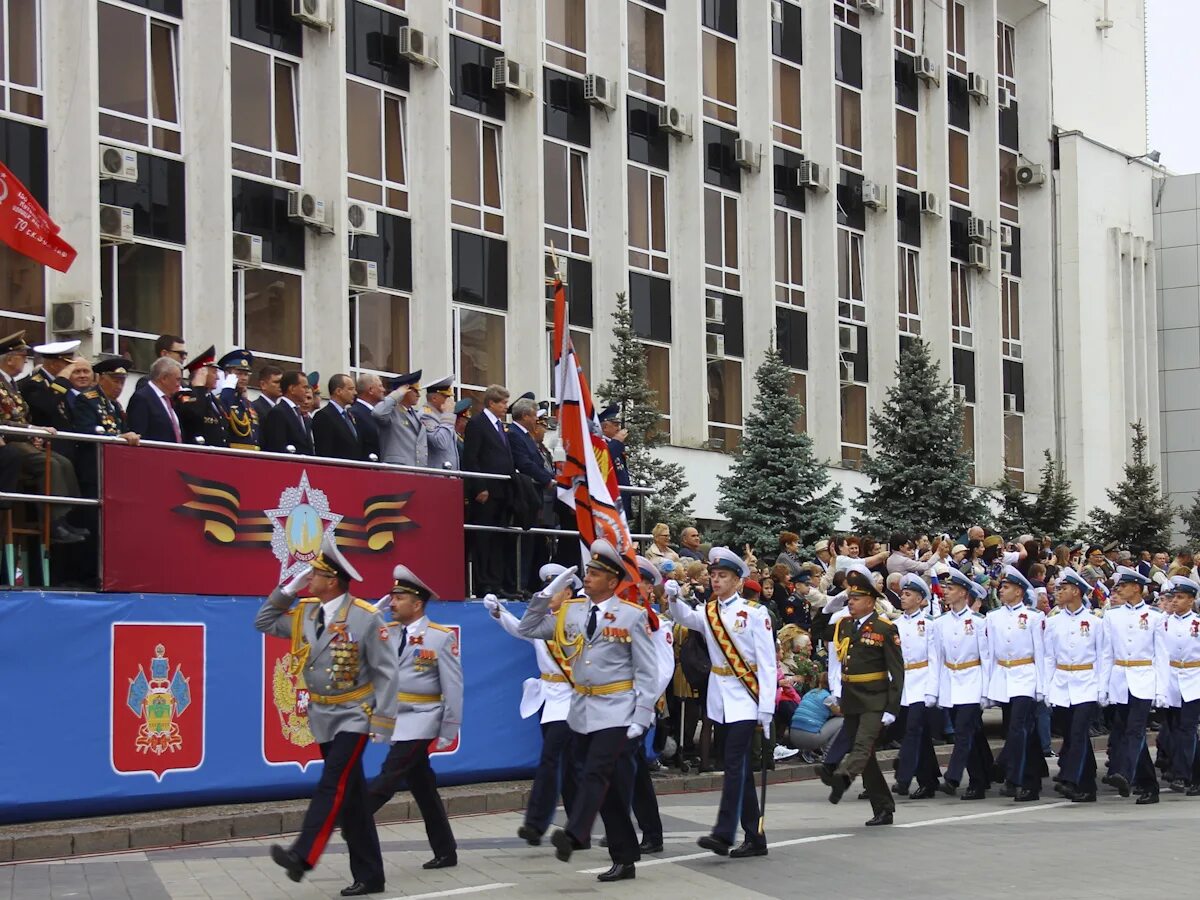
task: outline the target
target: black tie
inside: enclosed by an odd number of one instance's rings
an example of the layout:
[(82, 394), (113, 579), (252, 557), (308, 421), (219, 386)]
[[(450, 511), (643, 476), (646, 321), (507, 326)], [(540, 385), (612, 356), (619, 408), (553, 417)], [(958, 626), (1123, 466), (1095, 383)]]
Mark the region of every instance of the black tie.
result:
[(404, 652), (407, 644), (407, 627), (405, 626), (401, 628), (399, 643), (398, 657), (403, 657)]
[(596, 629), (598, 606), (596, 605), (591, 605), (586, 627), (586, 635), (589, 641), (593, 638)]
[(357, 430), (355, 426), (353, 417), (348, 410), (344, 409), (342, 411), (343, 417), (353, 436), (357, 439), (358, 435)]
[(316, 636), (318, 640), (322, 637), (323, 632), (325, 629), (325, 615), (324, 608), (322, 605), (318, 610), (316, 622)]

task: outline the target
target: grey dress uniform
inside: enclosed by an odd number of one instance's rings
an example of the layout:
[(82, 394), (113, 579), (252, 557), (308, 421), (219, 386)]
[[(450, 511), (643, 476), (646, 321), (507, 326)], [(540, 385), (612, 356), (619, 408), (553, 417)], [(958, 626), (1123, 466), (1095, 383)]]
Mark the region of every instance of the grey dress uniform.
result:
[(436, 469), (459, 469), (459, 446), (455, 429), (456, 416), (452, 412), (441, 413), (429, 406), (423, 406), (420, 415), (420, 421), (426, 433), (427, 451), (427, 466)]
[(402, 388), (392, 392), (372, 409), (372, 415), (378, 424), (382, 462), (394, 464), (424, 466), (428, 464), (428, 443), (426, 431), (416, 407), (406, 407), (400, 402), (405, 392)]

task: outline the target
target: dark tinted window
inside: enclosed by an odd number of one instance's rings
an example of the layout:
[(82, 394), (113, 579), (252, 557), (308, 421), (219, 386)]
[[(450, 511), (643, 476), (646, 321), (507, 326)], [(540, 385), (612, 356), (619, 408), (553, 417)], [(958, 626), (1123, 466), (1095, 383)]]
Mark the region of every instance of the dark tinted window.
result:
[(100, 182), (100, 202), (134, 208), (134, 232), (139, 236), (181, 244), (186, 243), (186, 215), (184, 162), (142, 153), (138, 153), (138, 181), (134, 183), (106, 180)]
[(970, 132), (970, 107), (971, 101), (968, 93), (966, 79), (956, 74), (948, 74), (947, 78), (948, 106), (948, 121), (951, 126)]
[(1009, 274), (1015, 277), (1021, 277), (1022, 273), (1022, 262), (1021, 229), (1017, 226), (1011, 226), (1012, 238), (1012, 246), (1003, 249), (1011, 255)]
[(865, 231), (865, 208), (862, 195), (863, 175), (845, 170), (839, 170), (839, 180), (836, 191), (838, 207), (838, 224)]
[(868, 331), (865, 325), (852, 325), (839, 321), (838, 325), (839, 329), (848, 327), (854, 329), (857, 333), (857, 353), (851, 354), (844, 351), (839, 352), (840, 359), (851, 367), (851, 377), (854, 382), (869, 382), (868, 343)]
[(967, 232), (967, 221), (970, 216), (968, 211), (959, 207), (950, 207), (950, 253), (952, 260), (967, 261), (969, 243)]
[(921, 241), (921, 223), (919, 194), (898, 188), (896, 192), (896, 211), (899, 242), (919, 248)]
[(782, 6), (783, 13), (782, 22), (772, 23), (772, 51), (775, 55), (799, 64), (803, 64), (803, 40), (802, 9), (798, 6), (785, 2)]
[(304, 26), (291, 16), (291, 0), (230, 0), (231, 12), (231, 36), (297, 56), (302, 55)]
[(583, 146), (590, 146), (591, 108), (584, 101), (584, 79), (569, 76), (556, 70), (544, 69), (544, 134)]
[(776, 306), (776, 344), (784, 364), (791, 368), (808, 370), (808, 347), (807, 314), (800, 310)]
[(399, 55), (399, 30), (408, 23), (406, 18), (354, 0), (346, 0), (345, 26), (347, 49), (347, 72), (403, 90), (409, 88), (409, 63)]
[(804, 155), (775, 146), (773, 150), (773, 180), (775, 205), (799, 211), (806, 210), (806, 190), (797, 186), (797, 169)]
[(151, 11), (179, 18), (183, 17), (183, 0), (125, 0), (132, 5), (143, 7)]
[(705, 145), (704, 170), (705, 182), (735, 191), (740, 191), (741, 169), (734, 163), (734, 145), (737, 139), (737, 132), (710, 123), (704, 123), (703, 136)]
[(1023, 368), (1023, 362), (1005, 359), (1002, 364), (1003, 393), (1016, 395), (1016, 411), (1024, 413), (1025, 409), (1025, 402)]
[(7, 119), (0, 119), (0, 159), (25, 186), (35, 199), (53, 215), (53, 210), (49, 209), (47, 201), (48, 190), (47, 133), (45, 128)]
[(953, 383), (963, 386), (965, 394), (965, 402), (974, 403), (976, 399), (975, 364), (975, 355), (973, 351), (960, 348), (952, 348)]
[(411, 221), (405, 217), (386, 214), (381, 211), (378, 215), (378, 236), (357, 236), (353, 238), (352, 258), (372, 260), (378, 264), (378, 282), (380, 286), (403, 291), (412, 291), (411, 258), (412, 245), (411, 236)]
[(629, 273), (630, 291), (630, 305), (633, 322), (633, 330), (638, 337), (668, 343), (672, 340), (672, 327), (670, 282), (665, 279), (657, 278), (640, 273)]
[[(560, 266), (564, 267), (566, 297), (568, 304), (568, 312), (569, 324), (573, 326), (591, 328), (593, 323), (592, 264), (586, 260), (567, 257), (559, 257)], [(549, 300), (553, 300), (554, 292), (552, 284), (547, 284), (545, 296)]]
[(738, 37), (737, 24), (737, 0), (702, 0), (702, 24), (707, 27), (720, 32), (734, 38)]
[(744, 356), (743, 300), (740, 296), (725, 294), (720, 294), (722, 299), (723, 319), (721, 326), (709, 326), (708, 330), (715, 333), (722, 333), (725, 337), (725, 352), (726, 356), (740, 357)]
[(483, 114), (496, 119), (504, 119), (506, 94), (503, 90), (492, 87), (492, 72), (494, 60), (503, 53), (498, 50), (488, 48), (452, 34), (450, 38), (450, 60), (451, 104), (457, 108)]
[(627, 99), (628, 115), (628, 158), (632, 161), (639, 162), (663, 170), (669, 170), (669, 149), (670, 135), (659, 129), (658, 124), (660, 106), (641, 99), (630, 97)]
[(894, 70), (895, 74), (895, 99), (897, 104), (913, 111), (919, 111), (919, 82), (916, 75), (915, 64), (915, 56), (896, 49)]
[(835, 29), (835, 77), (840, 83), (860, 88), (862, 87), (862, 37), (860, 33), (839, 25)]
[(1018, 102), (1012, 99), (1008, 108), (999, 110), (999, 144), (1015, 151), (1019, 149)]
[(267, 263), (302, 269), (305, 264), (305, 226), (288, 218), (287, 211), (289, 189), (235, 177), (233, 181), (233, 230), (260, 235), (263, 239), (263, 260)]
[(452, 295), (453, 301), (502, 310), (507, 309), (507, 246), (505, 241), (476, 234), (452, 230), (453, 280)]

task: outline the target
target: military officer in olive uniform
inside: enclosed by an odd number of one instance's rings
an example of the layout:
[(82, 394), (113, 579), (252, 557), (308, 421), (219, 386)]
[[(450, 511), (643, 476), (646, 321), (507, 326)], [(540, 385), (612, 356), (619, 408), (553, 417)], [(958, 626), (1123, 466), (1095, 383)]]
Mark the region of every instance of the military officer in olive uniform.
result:
[[(313, 563), (284, 586), (275, 589), (262, 605), (254, 624), (260, 632), (291, 639), (293, 667), (310, 693), (309, 724), (325, 762), (298, 835), (290, 847), (272, 846), (271, 857), (298, 883), (318, 862), (339, 817), (348, 849), (354, 883), (342, 891), (343, 896), (357, 896), (384, 890), (385, 877), (376, 828), (368, 803), (361, 759), (368, 740), (386, 741), (396, 725), (398, 661), (385, 621), (373, 605), (349, 594), (349, 584), (362, 578), (338, 550), (335, 541), (327, 534)], [(295, 603), (297, 595), (307, 588), (307, 595)]]
[(633, 773), (628, 765), (620, 765), (627, 741), (639, 740), (653, 722), (659, 674), (659, 659), (650, 628), (648, 613), (643, 606), (615, 596), (628, 576), (624, 559), (607, 540), (593, 542), (584, 578), (584, 599), (566, 595), (557, 615), (549, 615), (550, 598), (570, 589), (569, 580), (576, 570), (569, 567), (531, 601), (517, 629), (523, 637), (555, 641), (570, 661), (574, 691), (568, 716), (576, 755), (579, 784), (566, 827), (553, 832), (552, 839), (558, 860), (568, 862), (574, 850), (588, 847), (597, 813), (603, 819), (612, 867), (597, 879), (606, 882), (635, 878), (635, 863), (640, 857), (639, 842), (630, 817)]
[(226, 428), (230, 448), (256, 450), (260, 449), (260, 428), (257, 411), (248, 397), (247, 388), (254, 361), (253, 355), (246, 349), (234, 349), (217, 361), (217, 365), (224, 374), (219, 383), (219, 402), (226, 417)]
[(368, 795), (371, 813), (377, 812), (395, 795), (402, 781), (406, 782), (421, 812), (434, 857), (423, 865), (424, 870), (452, 867), (457, 864), (456, 844), (429, 760), (429, 744), (436, 739), (439, 751), (451, 747), (458, 737), (462, 722), (463, 680), (457, 635), (451, 628), (432, 622), (426, 615), (426, 605), (438, 596), (405, 565), (397, 565), (393, 572), (394, 583), (390, 595), (390, 605), (395, 621), (389, 624), (399, 665), (396, 724), (391, 739), (391, 748), (378, 776), (369, 784)]
[(226, 448), (229, 444), (227, 416), (224, 407), (215, 393), (220, 375), (215, 362), (215, 347), (211, 346), (187, 364), (186, 369), (190, 375), (191, 388), (180, 390), (172, 399), (180, 427), (183, 443)]
[(846, 589), (849, 615), (838, 621), (834, 629), (833, 641), (841, 666), (841, 703), (845, 729), (851, 737), (851, 749), (833, 772), (823, 765), (818, 771), (821, 778), (832, 789), (830, 800), (836, 803), (857, 775), (861, 775), (874, 814), (866, 826), (892, 825), (895, 802), (875, 756), (876, 743), (883, 728), (893, 723), (899, 713), (905, 673), (899, 634), (894, 625), (876, 613), (875, 602), (881, 596), (865, 566), (854, 564), (846, 574)]

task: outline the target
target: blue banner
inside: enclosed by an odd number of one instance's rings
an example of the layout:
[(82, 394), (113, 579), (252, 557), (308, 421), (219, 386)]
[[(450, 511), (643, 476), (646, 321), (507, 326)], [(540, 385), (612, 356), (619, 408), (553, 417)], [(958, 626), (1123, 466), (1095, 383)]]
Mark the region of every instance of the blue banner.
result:
[[(271, 701), (271, 688), (293, 698), (265, 639), (252, 625), (262, 598), (179, 595), (70, 594), (23, 591), (0, 595), (0, 722), (0, 823), (308, 796), (319, 775), (321, 763), (268, 762), (267, 740), (307, 731), (286, 719)], [(455, 751), (432, 757), (441, 784), (528, 777), (537, 763), (541, 743), (537, 716), (522, 721), (518, 713), (523, 679), (538, 674), (532, 645), (506, 635), (477, 602), (431, 604), (432, 620), (459, 628), (465, 684), (464, 725)], [(379, 770), (387, 745), (377, 744), (364, 757), (368, 778)]]

